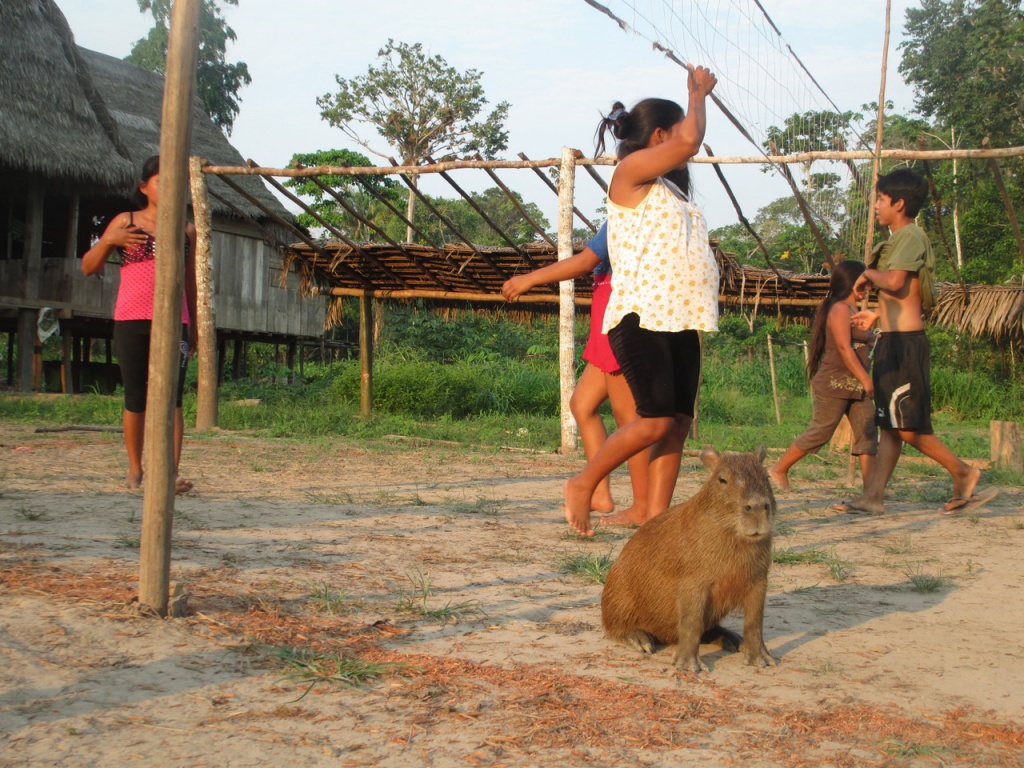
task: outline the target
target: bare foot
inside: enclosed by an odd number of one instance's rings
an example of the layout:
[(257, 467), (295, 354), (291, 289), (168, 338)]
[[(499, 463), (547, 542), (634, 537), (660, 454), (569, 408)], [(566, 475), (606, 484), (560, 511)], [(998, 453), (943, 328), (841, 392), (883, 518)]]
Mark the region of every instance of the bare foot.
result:
[(126, 480), (126, 485), (128, 489), (134, 490), (141, 487), (143, 477), (141, 472), (136, 474), (129, 471)]
[(178, 476), (175, 481), (175, 495), (186, 493), (192, 490), (194, 486), (192, 482), (185, 478)]
[(788, 473), (779, 473), (773, 466), (768, 472), (769, 479), (775, 483), (779, 490), (784, 491), (789, 490), (790, 486), (788, 479)]
[(598, 485), (593, 494), (591, 500), (591, 510), (601, 513), (608, 513), (613, 512), (615, 508), (615, 504), (610, 491), (610, 485), (607, 478)]
[(884, 507), (883, 503), (869, 500), (862, 496), (855, 499), (835, 504), (829, 508), (835, 511), (852, 514), (864, 514), (876, 516), (884, 514)]
[(598, 525), (618, 525), (641, 526), (647, 521), (647, 517), (645, 509), (634, 505), (617, 513), (600, 517), (597, 522)]
[(956, 509), (956, 506), (950, 507), (954, 502), (964, 502), (958, 505), (963, 506), (972, 497), (981, 477), (981, 473), (980, 469), (968, 465), (968, 471), (959, 477), (954, 479), (953, 495), (953, 499), (944, 506), (946, 510)]
[(577, 533), (583, 536), (594, 536), (590, 521), (590, 496), (585, 489), (581, 491), (578, 487), (579, 481), (574, 477), (565, 482), (564, 489), (565, 502), (562, 506), (567, 522)]

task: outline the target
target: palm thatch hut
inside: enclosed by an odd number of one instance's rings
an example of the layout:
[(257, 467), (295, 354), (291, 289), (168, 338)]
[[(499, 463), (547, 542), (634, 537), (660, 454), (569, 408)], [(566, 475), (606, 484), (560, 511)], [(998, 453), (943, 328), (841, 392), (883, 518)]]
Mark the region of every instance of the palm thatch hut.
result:
[[(18, 383), (22, 391), (40, 387), (36, 326), (40, 310), (49, 307), (59, 316), (64, 343), (63, 379), (66, 390), (82, 384), (81, 373), (110, 365), (113, 307), (119, 281), (119, 265), (109, 263), (101, 276), (83, 277), (78, 261), (115, 213), (134, 207), (131, 200), (143, 159), (158, 153), (164, 78), (112, 57), (78, 47), (63, 15), (53, 0), (23, 0), (0, 3), (0, 182), (0, 330), (8, 332), (7, 379), (13, 382), (14, 338), (18, 338)], [(274, 217), (287, 221), (292, 218), (260, 179), (253, 177), (239, 181), (244, 194), (224, 186), (211, 201), (213, 266), (218, 337), (222, 354), (229, 339), (295, 344), (322, 336), (326, 302), (301, 298), (296, 275), (286, 273), (277, 244), (283, 238)], [(197, 97), (195, 102), (192, 153), (215, 162), (241, 166), (243, 158), (206, 115)], [(93, 364), (88, 357), (92, 339), (107, 339), (107, 363)]]

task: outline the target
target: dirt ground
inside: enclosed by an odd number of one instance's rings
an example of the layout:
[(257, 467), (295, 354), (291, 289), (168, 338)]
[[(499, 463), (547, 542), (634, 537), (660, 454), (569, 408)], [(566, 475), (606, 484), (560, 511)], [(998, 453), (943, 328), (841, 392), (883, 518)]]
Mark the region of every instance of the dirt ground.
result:
[[(952, 519), (937, 514), (950, 489), (940, 470), (909, 457), (900, 464), (885, 517), (857, 517), (829, 512), (826, 505), (844, 495), (845, 460), (834, 455), (808, 459), (792, 472), (793, 490), (780, 494), (764, 637), (779, 666), (756, 670), (715, 646), (701, 648), (712, 672), (699, 677), (674, 671), (671, 647), (646, 658), (604, 639), (600, 626), (600, 584), (567, 571), (566, 563), (616, 554), (633, 531), (604, 529), (591, 541), (569, 535), (559, 512), (562, 481), (582, 465), (577, 457), (478, 450), (407, 441), (302, 443), (221, 432), (187, 438), (183, 467), (196, 489), (176, 502), (172, 576), (187, 588), (187, 617), (163, 620), (137, 616), (130, 602), (136, 592), (142, 495), (120, 487), (125, 468), (119, 434), (91, 432), (37, 433), (29, 426), (0, 423), (0, 765), (389, 766), (686, 765), (727, 766), (1024, 765), (1024, 490), (1004, 487), (997, 499)], [(675, 499), (681, 502), (703, 483), (703, 466), (687, 455)], [(620, 470), (612, 481), (617, 501), (628, 502), (628, 476)], [(380, 676), (346, 686), (360, 670)], [(742, 616), (725, 623), (741, 630)]]

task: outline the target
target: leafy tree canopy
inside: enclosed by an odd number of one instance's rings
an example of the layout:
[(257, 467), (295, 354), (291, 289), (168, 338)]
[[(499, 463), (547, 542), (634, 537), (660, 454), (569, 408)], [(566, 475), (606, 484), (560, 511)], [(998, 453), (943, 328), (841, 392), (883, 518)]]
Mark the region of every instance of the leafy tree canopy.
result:
[[(211, 119), (227, 135), (231, 134), (233, 123), (240, 110), (238, 93), (242, 87), (251, 84), (251, 79), (245, 62), (230, 63), (226, 61), (227, 42), (236, 40), (235, 33), (222, 16), (216, 0), (204, 0), (200, 13), (200, 39), (197, 67), (197, 91)], [(165, 74), (172, 0), (137, 0), (141, 12), (151, 12), (156, 23), (146, 36), (136, 42), (126, 60), (142, 68), (161, 74)], [(239, 0), (222, 0), (228, 4), (237, 6)]]
[(990, 136), (995, 146), (1011, 146), (1024, 144), (1024, 37), (1024, 13), (1018, 0), (922, 0), (921, 8), (907, 8), (905, 29), (907, 40), (901, 44), (903, 56), (899, 69), (905, 80), (916, 88), (916, 108), (924, 115), (964, 132), (969, 146), (979, 146), (984, 136)]
[[(372, 230), (346, 209), (329, 193), (316, 184), (314, 179), (331, 188), (365, 219), (372, 222), (386, 224), (394, 214), (378, 197), (382, 197), (395, 205), (402, 204), (398, 181), (392, 178), (379, 176), (325, 175), (313, 177), (294, 177), (284, 182), (285, 186), (291, 187), (297, 195), (306, 199), (310, 208), (331, 225), (353, 239), (365, 242), (373, 238)], [(288, 167), (338, 166), (355, 167), (373, 165), (365, 155), (345, 149), (333, 149), (293, 155)], [(296, 216), (302, 225), (312, 230), (320, 229), (322, 224), (307, 212)]]
[(415, 164), (430, 155), (438, 160), (470, 156), (478, 151), (489, 159), (506, 148), (508, 135), (504, 127), (510, 105), (502, 101), (484, 118), (482, 113), (488, 102), (480, 83), (481, 73), (474, 69), (459, 72), (438, 55), (428, 56), (419, 42), (411, 45), (390, 40), (378, 53), (380, 65), (368, 67), (366, 74), (348, 79), (336, 76), (338, 92), (317, 98), (322, 117), (372, 153), (387, 156), (374, 148), (355, 130), (358, 123), (366, 123), (397, 152), (403, 164)]

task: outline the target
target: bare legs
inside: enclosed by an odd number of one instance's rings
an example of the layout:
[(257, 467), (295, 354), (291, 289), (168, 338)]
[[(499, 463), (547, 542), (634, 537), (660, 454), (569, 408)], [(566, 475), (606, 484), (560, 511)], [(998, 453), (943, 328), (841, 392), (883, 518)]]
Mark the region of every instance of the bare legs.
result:
[(791, 467), (808, 454), (792, 443), (783, 455), (768, 471), (769, 478), (774, 481), (780, 490), (784, 491), (789, 489), (788, 472)]
[[(604, 525), (641, 525), (649, 518), (648, 509), (649, 457), (648, 451), (641, 451), (627, 459), (633, 494), (633, 502), (632, 506), (615, 514), (601, 518), (600, 523)], [(632, 393), (623, 375), (604, 374), (614, 417), (619, 428), (634, 421), (639, 418)]]
[(953, 498), (946, 508), (955, 510), (954, 502), (969, 499), (973, 494), (981, 475), (980, 470), (965, 463), (933, 434), (925, 435), (913, 431), (882, 428), (875, 465), (866, 482), (864, 495), (848, 503), (851, 508), (873, 514), (884, 513), (884, 491), (901, 454), (903, 443), (910, 445), (945, 468), (953, 480)]
[[(570, 409), (578, 427), (585, 455), (589, 461), (597, 452), (608, 436), (599, 408), (609, 394), (606, 384), (606, 375), (599, 369), (589, 363), (581, 374), (570, 400)], [(614, 502), (611, 495), (609, 479), (605, 477), (596, 487), (590, 502), (592, 510), (600, 512), (610, 512), (614, 510)]]
[[(128, 457), (129, 467), (126, 483), (128, 488), (133, 489), (138, 488), (142, 485), (143, 473), (142, 461), (145, 426), (145, 412), (132, 412), (125, 410), (123, 414), (123, 431), (125, 445)], [(183, 493), (192, 489), (193, 485), (189, 480), (177, 476), (177, 469), (180, 464), (180, 460), (183, 442), (184, 424), (182, 409), (176, 407), (174, 419), (174, 457), (176, 473), (175, 493)]]
[[(618, 430), (606, 440), (602, 447), (588, 463), (582, 472), (566, 481), (564, 488), (565, 496), (564, 510), (567, 522), (580, 535), (593, 536), (590, 520), (590, 500), (598, 483), (620, 465), (631, 457), (654, 445), (667, 436), (677, 425), (678, 417), (641, 417)], [(654, 492), (656, 469), (651, 466), (652, 503)], [(663, 461), (659, 466), (663, 472), (668, 463)], [(652, 460), (666, 457), (662, 452)], [(678, 471), (678, 458), (674, 464)]]

